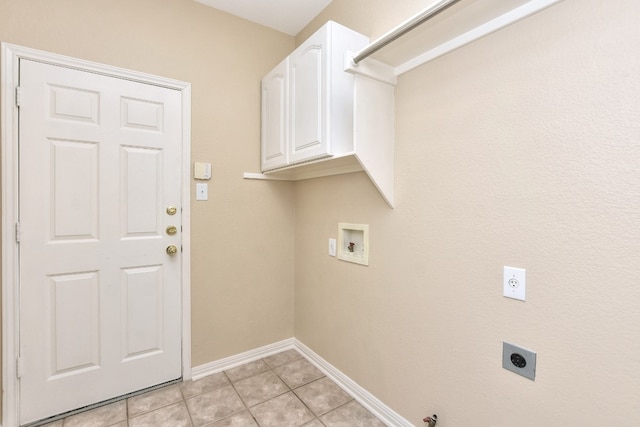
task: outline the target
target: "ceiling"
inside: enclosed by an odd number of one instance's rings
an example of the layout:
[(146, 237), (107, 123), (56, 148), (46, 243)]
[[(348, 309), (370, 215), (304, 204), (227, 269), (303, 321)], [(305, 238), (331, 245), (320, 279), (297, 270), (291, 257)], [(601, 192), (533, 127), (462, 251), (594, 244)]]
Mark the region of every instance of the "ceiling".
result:
[(274, 29), (293, 36), (299, 32), (333, 0), (194, 0), (200, 3), (204, 4), (251, 21)]

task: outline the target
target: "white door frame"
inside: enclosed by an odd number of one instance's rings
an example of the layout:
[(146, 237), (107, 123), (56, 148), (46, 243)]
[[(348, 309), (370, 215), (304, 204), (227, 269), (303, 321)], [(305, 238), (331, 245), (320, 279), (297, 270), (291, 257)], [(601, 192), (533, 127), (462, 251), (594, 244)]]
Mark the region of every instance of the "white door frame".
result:
[(18, 219), (18, 138), (19, 134), (18, 119), (18, 108), (16, 104), (16, 91), (19, 81), (19, 59), (26, 59), (173, 89), (181, 92), (182, 98), (183, 131), (182, 136), (182, 221), (182, 275), (181, 279), (182, 297), (182, 380), (191, 380), (191, 322), (190, 277), (190, 156), (191, 134), (191, 87), (190, 83), (170, 79), (59, 55), (10, 44), (1, 43), (0, 106), (2, 114), (0, 118), (1, 139), (2, 195), (2, 385), (3, 389), (2, 404), (2, 427), (17, 427), (19, 422), (19, 383), (17, 377), (19, 348), (19, 251), (15, 236)]

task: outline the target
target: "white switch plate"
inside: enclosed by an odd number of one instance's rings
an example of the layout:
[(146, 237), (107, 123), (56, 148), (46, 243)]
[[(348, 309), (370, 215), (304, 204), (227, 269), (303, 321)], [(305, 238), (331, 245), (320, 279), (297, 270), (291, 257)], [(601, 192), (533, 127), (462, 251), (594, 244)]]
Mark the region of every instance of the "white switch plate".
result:
[(206, 183), (197, 183), (196, 186), (196, 200), (200, 201), (204, 201), (208, 200), (208, 184)]
[(329, 255), (335, 257), (336, 255), (336, 239), (330, 238), (329, 241), (328, 245), (328, 249)]
[(525, 301), (526, 279), (526, 269), (504, 266), (503, 283), (503, 296), (524, 301)]

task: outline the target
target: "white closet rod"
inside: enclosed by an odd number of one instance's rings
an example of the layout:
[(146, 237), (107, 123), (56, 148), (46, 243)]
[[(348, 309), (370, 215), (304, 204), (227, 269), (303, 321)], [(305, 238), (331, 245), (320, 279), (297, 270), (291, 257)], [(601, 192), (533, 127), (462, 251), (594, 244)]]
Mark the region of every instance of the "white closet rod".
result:
[(393, 71), (397, 77), (417, 67), (492, 33), (539, 12), (564, 0), (529, 0), (528, 2), (508, 12), (455, 37), (450, 40), (439, 45), (430, 50), (418, 55), (404, 63), (396, 66)]
[(440, 0), (425, 9), (417, 15), (401, 24), (397, 27), (376, 40), (356, 54), (352, 59), (355, 64), (359, 64), (358, 63), (371, 55), (415, 28), (442, 11), (460, 0)]

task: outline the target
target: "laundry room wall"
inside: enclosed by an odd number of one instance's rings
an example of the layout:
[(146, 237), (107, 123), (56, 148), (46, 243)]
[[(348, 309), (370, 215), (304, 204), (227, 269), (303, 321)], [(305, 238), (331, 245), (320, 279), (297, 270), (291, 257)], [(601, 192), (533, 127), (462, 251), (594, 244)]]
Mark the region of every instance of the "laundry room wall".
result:
[[(390, 209), (363, 172), (298, 182), (296, 186), (296, 337), (415, 425), (422, 426), (422, 418), (437, 412), (440, 426), (469, 427), (640, 425), (640, 285), (640, 121), (639, 1), (567, 0), (400, 76), (396, 90), (395, 171), (396, 209)], [(336, 0), (297, 37), (298, 44), (329, 18), (375, 39), (432, 2)], [(369, 224), (369, 267), (338, 260), (327, 255), (327, 238), (337, 237), (338, 222)], [(508, 341), (538, 352), (535, 382), (502, 369), (502, 341)], [(527, 269), (525, 302), (502, 297), (504, 265)]]

